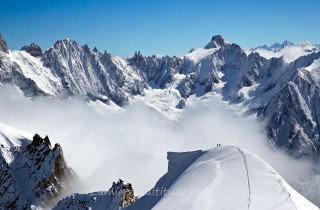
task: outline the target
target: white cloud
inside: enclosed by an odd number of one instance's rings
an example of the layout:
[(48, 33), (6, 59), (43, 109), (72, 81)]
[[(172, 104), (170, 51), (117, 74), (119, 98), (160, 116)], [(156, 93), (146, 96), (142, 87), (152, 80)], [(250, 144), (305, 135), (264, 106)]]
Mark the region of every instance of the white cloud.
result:
[(201, 149), (205, 150), (214, 147), (219, 143), (223, 145), (235, 145), (254, 152), (274, 167), (290, 184), (307, 197), (319, 203), (318, 199), (320, 190), (319, 176), (314, 174), (311, 164), (306, 161), (293, 160), (284, 154), (274, 152), (269, 146), (265, 137), (263, 126), (252, 117), (243, 118), (237, 107), (229, 106), (212, 97), (202, 100), (191, 98), (192, 103), (184, 109), (182, 116), (178, 123), (164, 119), (155, 111), (147, 107), (141, 102), (133, 102), (125, 111), (103, 116), (99, 114), (81, 100), (70, 100), (62, 102), (41, 98), (32, 102), (17, 94), (10, 88), (0, 87), (0, 110), (1, 122), (5, 123), (32, 133), (38, 133), (43, 136), (47, 134), (53, 143), (61, 143), (67, 161), (75, 170), (86, 185), (81, 191), (86, 192), (98, 190), (107, 190), (113, 181), (120, 178), (132, 183), (136, 191), (141, 193), (150, 189), (155, 183), (167, 171), (166, 151), (185, 151)]
[[(258, 52), (261, 56), (265, 58), (270, 59), (274, 57), (276, 58), (280, 58), (282, 56), (284, 61), (287, 63), (293, 62), (294, 61), (298, 58), (302, 56), (310, 54), (315, 47), (313, 44), (308, 41), (301, 41), (298, 45), (290, 46), (284, 48), (279, 50), (280, 51), (274, 51), (263, 49), (261, 49), (261, 48), (254, 51), (254, 52)], [(245, 52), (248, 54), (248, 51)]]

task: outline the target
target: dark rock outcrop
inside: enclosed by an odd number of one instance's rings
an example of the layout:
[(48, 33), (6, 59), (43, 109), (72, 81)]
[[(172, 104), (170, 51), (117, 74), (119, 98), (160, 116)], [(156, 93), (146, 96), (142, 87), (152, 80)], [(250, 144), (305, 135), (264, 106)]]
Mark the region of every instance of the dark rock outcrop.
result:
[(2, 51), (6, 53), (9, 53), (6, 41), (4, 39), (2, 36), (1, 32), (0, 35), (0, 51)]
[(223, 37), (220, 35), (216, 35), (214, 36), (213, 36), (211, 40), (205, 47), (205, 49), (215, 48), (220, 47), (225, 45), (225, 41)]
[(35, 57), (38, 57), (42, 55), (42, 50), (37, 44), (33, 43), (32, 43), (29, 45), (24, 46), (20, 49), (23, 51), (25, 51), (31, 55)]
[(126, 208), (135, 202), (136, 199), (132, 185), (129, 183), (124, 183), (121, 179), (117, 182), (118, 183), (114, 182), (111, 188), (107, 191), (93, 192), (86, 194), (80, 194), (76, 193), (66, 197), (60, 201), (52, 210), (82, 209), (80, 210), (93, 209), (116, 210), (121, 210)]

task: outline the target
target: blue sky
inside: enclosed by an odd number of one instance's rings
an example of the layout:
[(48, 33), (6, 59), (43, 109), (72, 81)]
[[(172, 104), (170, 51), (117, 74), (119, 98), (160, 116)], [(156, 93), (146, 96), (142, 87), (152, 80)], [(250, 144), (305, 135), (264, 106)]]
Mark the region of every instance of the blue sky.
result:
[(243, 47), (248, 47), (279, 42), (287, 39), (294, 42), (307, 39), (315, 43), (320, 43), (320, 0), (227, 0), (223, 1), (209, 0), (115, 0), (40, 0), (0, 0), (0, 31), (7, 41), (10, 49), (20, 49), (23, 45), (35, 42), (45, 49), (53, 45), (57, 39), (71, 38), (82, 44), (87, 43), (92, 49), (95, 45), (101, 51), (107, 51), (120, 56), (130, 56), (138, 49), (144, 54), (157, 54), (180, 55), (185, 53), (194, 47), (203, 47), (213, 35), (220, 34), (227, 40), (238, 44)]

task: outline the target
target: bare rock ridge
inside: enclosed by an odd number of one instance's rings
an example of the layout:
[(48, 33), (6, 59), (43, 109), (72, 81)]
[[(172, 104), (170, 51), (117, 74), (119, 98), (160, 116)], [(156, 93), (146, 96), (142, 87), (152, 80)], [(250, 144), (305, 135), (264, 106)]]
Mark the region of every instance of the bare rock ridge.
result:
[[(33, 206), (48, 208), (58, 202), (67, 192), (69, 190), (73, 188), (78, 179), (72, 169), (68, 167), (63, 155), (61, 146), (57, 143), (53, 148), (48, 137), (42, 138), (37, 134), (35, 134), (31, 142), (27, 139), (17, 140), (22, 142), (21, 145), (15, 146), (11, 143), (7, 145), (1, 144), (0, 150), (1, 152), (0, 159), (2, 163), (0, 170), (0, 209), (29, 209)], [(15, 141), (7, 138), (7, 142)]]

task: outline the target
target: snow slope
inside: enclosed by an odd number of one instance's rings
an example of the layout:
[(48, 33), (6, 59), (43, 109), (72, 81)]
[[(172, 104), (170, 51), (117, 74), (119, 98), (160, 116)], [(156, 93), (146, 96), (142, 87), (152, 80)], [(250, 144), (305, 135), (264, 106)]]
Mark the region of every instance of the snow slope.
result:
[(189, 53), (184, 56), (186, 58), (194, 62), (194, 63), (198, 63), (198, 62), (206, 57), (211, 55), (213, 52), (217, 51), (217, 48), (203, 49), (205, 48), (196, 48), (192, 49)]
[(16, 129), (1, 123), (0, 124), (0, 143), (1, 147), (0, 151), (2, 156), (6, 161), (7, 163), (11, 163), (13, 159), (12, 151), (10, 151), (16, 149), (14, 148), (19, 148), (26, 145), (31, 141), (27, 139), (32, 139), (32, 135), (31, 135), (27, 133)]
[(61, 81), (58, 77), (55, 76), (49, 68), (44, 67), (42, 62), (40, 58), (34, 57), (28, 53), (24, 51), (9, 51), (9, 55), (11, 59), (19, 65), (21, 69), (23, 74), (28, 78), (34, 81), (38, 87), (46, 93), (46, 94), (54, 96), (58, 96), (59, 92), (62, 90), (62, 86)]
[(157, 210), (180, 209), (195, 209), (204, 210), (208, 209), (231, 210), (235, 209), (240, 210), (250, 209), (253, 210), (287, 210), (294, 209), (312, 210), (318, 208), (298, 193), (285, 182), (278, 173), (265, 162), (254, 154), (236, 147), (229, 146), (215, 148), (208, 151), (199, 151), (183, 153), (168, 153), (169, 166), (168, 171), (157, 183), (153, 189), (131, 206), (127, 210), (150, 209)]

